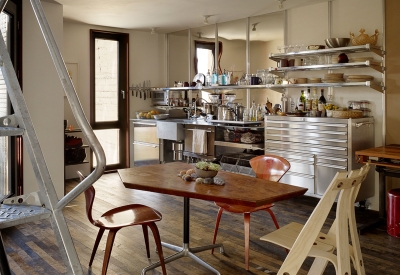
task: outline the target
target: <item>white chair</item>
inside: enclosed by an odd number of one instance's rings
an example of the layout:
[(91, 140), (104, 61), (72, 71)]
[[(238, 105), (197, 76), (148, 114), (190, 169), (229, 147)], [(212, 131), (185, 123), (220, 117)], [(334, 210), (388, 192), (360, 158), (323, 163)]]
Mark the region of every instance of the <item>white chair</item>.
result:
[[(297, 275), (306, 257), (315, 257), (314, 262), (310, 269), (308, 274), (323, 274), (329, 260), (333, 264), (338, 275), (351, 275), (350, 259), (352, 260), (354, 267), (358, 275), (365, 275), (364, 263), (362, 257), (356, 224), (354, 205), (355, 200), (362, 182), (366, 177), (369, 170), (369, 162), (360, 169), (349, 172), (338, 172), (304, 226), (294, 222), (282, 227), (271, 233), (261, 237), (261, 240), (270, 242), (289, 249), (290, 251), (277, 274), (280, 275)], [(320, 232), (333, 205), (337, 198), (336, 217), (327, 235)]]

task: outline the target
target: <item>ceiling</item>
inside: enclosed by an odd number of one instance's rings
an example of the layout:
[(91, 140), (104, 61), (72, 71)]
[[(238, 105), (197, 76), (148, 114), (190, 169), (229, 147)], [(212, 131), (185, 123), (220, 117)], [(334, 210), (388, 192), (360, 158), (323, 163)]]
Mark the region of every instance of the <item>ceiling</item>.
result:
[(324, 2), (329, 0), (283, 0), (283, 9), (279, 9), (280, 0), (180, 0), (74, 0), (42, 0), (49, 2), (56, 2), (63, 5), (64, 18), (68, 20), (80, 22), (95, 25), (137, 30), (150, 31), (153, 27), (157, 33), (166, 33), (203, 26), (204, 15), (211, 15), (208, 19), (209, 24), (220, 23), (274, 12), (301, 6)]

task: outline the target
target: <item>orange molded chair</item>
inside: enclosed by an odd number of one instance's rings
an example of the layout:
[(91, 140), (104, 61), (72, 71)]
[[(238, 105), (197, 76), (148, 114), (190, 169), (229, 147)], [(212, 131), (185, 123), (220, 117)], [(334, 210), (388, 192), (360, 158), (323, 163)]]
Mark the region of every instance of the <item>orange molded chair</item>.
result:
[[(229, 204), (225, 203), (215, 202), (219, 209), (217, 217), (216, 222), (213, 240), (213, 244), (215, 244), (219, 225), (222, 213), (225, 210), (229, 212), (236, 213), (243, 213), (244, 215), (245, 250), (245, 260), (246, 270), (250, 269), (249, 268), (249, 249), (250, 227), (250, 213), (258, 211), (263, 210), (267, 211), (270, 215), (277, 229), (279, 229), (279, 226), (275, 217), (274, 213), (270, 209), (274, 204), (269, 204), (257, 207), (248, 207), (246, 206)], [(256, 174), (257, 178), (260, 178), (272, 181), (279, 181), (282, 177), (290, 168), (290, 163), (285, 159), (281, 157), (273, 155), (263, 155), (255, 157), (250, 160), (250, 164), (253, 170)], [(213, 249), (211, 253), (215, 252)]]
[[(95, 196), (95, 190), (93, 186), (90, 186), (85, 192), (87, 217), (92, 224), (100, 228), (96, 239), (89, 263), (89, 266), (91, 266), (99, 244), (105, 230), (109, 230), (104, 257), (102, 271), (102, 275), (106, 274), (111, 253), (116, 233), (122, 228), (129, 226), (142, 225), (147, 254), (147, 257), (150, 258), (148, 234), (148, 226), (152, 230), (162, 269), (163, 275), (167, 274), (164, 261), (163, 254), (159, 232), (155, 222), (162, 220), (162, 215), (156, 210), (144, 205), (136, 204), (132, 204), (114, 208), (106, 212), (98, 219), (94, 220), (92, 216), (92, 207)], [(79, 170), (78, 173), (81, 181), (85, 178)]]

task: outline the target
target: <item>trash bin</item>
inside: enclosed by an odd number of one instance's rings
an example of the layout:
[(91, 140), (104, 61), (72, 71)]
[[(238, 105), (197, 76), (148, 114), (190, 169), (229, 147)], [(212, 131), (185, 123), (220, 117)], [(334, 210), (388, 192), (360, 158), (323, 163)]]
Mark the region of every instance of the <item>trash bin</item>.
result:
[(387, 213), (387, 230), (388, 234), (394, 237), (400, 238), (400, 188), (398, 189), (393, 189), (388, 192)]

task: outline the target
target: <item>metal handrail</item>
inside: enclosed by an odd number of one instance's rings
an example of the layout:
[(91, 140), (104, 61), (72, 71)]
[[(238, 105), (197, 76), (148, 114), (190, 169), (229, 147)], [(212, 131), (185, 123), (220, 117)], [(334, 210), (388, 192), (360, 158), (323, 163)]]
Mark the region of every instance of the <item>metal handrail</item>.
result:
[(41, 6), (40, 0), (31, 0), (32, 6), (46, 43), (55, 66), (61, 82), (75, 118), (90, 147), (93, 151), (97, 161), (97, 165), (90, 175), (89, 175), (66, 195), (60, 199), (55, 208), (56, 211), (60, 211), (73, 200), (83, 192), (103, 175), (106, 164), (106, 160), (104, 151), (100, 143), (94, 133), (85, 115), (75, 89), (67, 70), (65, 63), (58, 48), (43, 10)]

